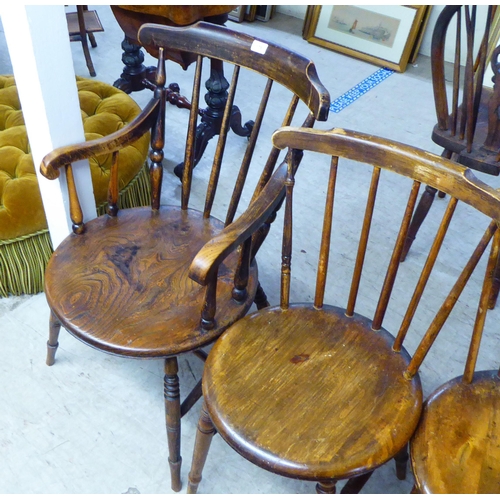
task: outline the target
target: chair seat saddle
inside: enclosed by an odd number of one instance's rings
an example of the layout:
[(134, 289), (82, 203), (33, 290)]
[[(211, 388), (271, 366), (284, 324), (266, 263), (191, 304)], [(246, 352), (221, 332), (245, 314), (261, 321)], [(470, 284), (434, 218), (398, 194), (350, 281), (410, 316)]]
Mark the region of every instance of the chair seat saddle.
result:
[[(182, 210), (178, 207), (163, 206), (156, 212), (147, 207), (120, 211), (120, 217), (105, 216), (89, 221), (84, 235), (69, 235), (55, 252), (46, 271), (46, 292), (54, 314), (69, 331), (86, 343), (101, 350), (121, 355), (146, 358), (171, 356), (200, 346), (200, 334), (205, 335), (207, 344), (213, 341), (226, 326), (245, 314), (252, 302), (257, 286), (257, 267), (255, 261), (251, 267), (247, 298), (240, 304), (231, 297), (234, 284), (234, 273), (238, 260), (238, 252), (233, 252), (220, 267), (218, 283), (218, 308), (213, 329), (205, 331), (199, 325), (205, 289), (188, 277), (188, 268), (193, 258), (206, 242), (223, 229), (223, 223), (214, 217), (204, 218), (202, 213), (195, 210)], [(85, 263), (76, 267), (75, 262)]]
[(431, 395), (424, 406), (421, 422), (411, 443), (412, 466), (417, 480), (417, 485), (421, 493), (500, 493), (500, 381), (497, 371), (475, 372), (473, 384), (463, 383), (461, 376), (444, 384)]
[[(314, 480), (352, 477), (373, 469), (394, 457), (404, 446), (416, 427), (421, 410), (422, 394), (419, 378), (408, 380), (402, 376), (410, 360), (406, 351), (395, 352), (392, 348), (394, 338), (385, 330), (373, 331), (369, 320), (357, 314), (347, 318), (344, 309), (326, 305), (320, 311), (311, 305), (295, 304), (285, 311), (278, 307), (268, 308), (247, 316), (229, 328), (212, 349), (206, 364), (203, 379), (203, 391), (209, 414), (216, 428), (227, 442), (246, 458), (265, 469), (290, 477)], [(374, 402), (367, 407), (366, 401)]]

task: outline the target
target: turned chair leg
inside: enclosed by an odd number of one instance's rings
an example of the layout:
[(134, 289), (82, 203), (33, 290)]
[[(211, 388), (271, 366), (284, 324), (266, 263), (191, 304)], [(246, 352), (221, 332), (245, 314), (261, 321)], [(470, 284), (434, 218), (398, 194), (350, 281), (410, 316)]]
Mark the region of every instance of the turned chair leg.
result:
[(342, 489), (340, 494), (358, 494), (370, 478), (374, 471), (369, 472), (353, 478), (349, 479)]
[(331, 481), (326, 481), (318, 482), (316, 485), (316, 493), (321, 494), (335, 494), (336, 492), (336, 485), (337, 481), (335, 480), (329, 480)]
[(51, 367), (55, 362), (55, 356), (57, 349), (59, 345), (58, 341), (61, 325), (60, 321), (56, 317), (51, 310), (49, 321), (49, 339), (47, 343), (47, 353), (46, 364)]
[(177, 492), (181, 490), (182, 484), (180, 477), (180, 471), (182, 459), (180, 453), (180, 440), (181, 434), (180, 430), (181, 422), (181, 409), (178, 370), (178, 363), (176, 357), (166, 358), (164, 368), (165, 373), (164, 382), (164, 392), (167, 436), (169, 453), (169, 462), (171, 474), (171, 487), (173, 491)]
[(258, 310), (260, 310), (270, 305), (268, 301), (267, 296), (262, 287), (260, 283), (258, 283), (256, 294), (254, 299), (254, 303), (255, 303)]
[(408, 443), (401, 451), (396, 454), (394, 458), (396, 466), (396, 475), (399, 480), (406, 480), (407, 465), (409, 458), (408, 447)]
[(428, 213), (436, 195), (437, 189), (427, 186), (426, 186), (425, 190), (421, 197), (413, 215), (408, 231), (400, 259), (403, 263), (420, 227)]
[(497, 301), (500, 290), (500, 257), (499, 255), (494, 273), (492, 280), (492, 285), (489, 298), (488, 305), (488, 309), (494, 309)]
[[(413, 215), (404, 245), (400, 260), (403, 263), (420, 227), (428, 213), (433, 202), (437, 192), (439, 198), (444, 198), (446, 194), (430, 186), (426, 186), (425, 190), (421, 197)], [(453, 154), (450, 150), (444, 149), (441, 155), (444, 158), (450, 159)]]
[(191, 469), (188, 476), (188, 482), (187, 493), (193, 494), (196, 493), (200, 482), (202, 478), (202, 473), (206, 460), (212, 439), (216, 432), (207, 410), (205, 402), (203, 402), (203, 406), (201, 412), (198, 424), (193, 454)]

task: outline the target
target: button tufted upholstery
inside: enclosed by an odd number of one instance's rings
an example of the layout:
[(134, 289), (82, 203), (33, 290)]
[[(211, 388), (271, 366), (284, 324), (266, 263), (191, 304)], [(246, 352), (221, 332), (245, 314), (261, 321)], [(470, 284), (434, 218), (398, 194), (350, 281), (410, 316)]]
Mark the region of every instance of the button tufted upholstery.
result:
[[(7, 250), (2, 246), (17, 239), (47, 230), (47, 226), (20, 103), (15, 82), (13, 76), (0, 76), (0, 252)], [(96, 139), (110, 134), (120, 129), (135, 118), (140, 112), (140, 108), (131, 97), (112, 86), (101, 82), (77, 77), (77, 84), (85, 136), (86, 140)], [(141, 175), (149, 147), (149, 138), (146, 134), (133, 144), (125, 148), (120, 153), (119, 188), (122, 193), (133, 185)], [(101, 213), (106, 202), (112, 155), (96, 156), (90, 160), (90, 165), (96, 205)], [(9, 262), (0, 257), (0, 296), (6, 294), (5, 275), (13, 272), (12, 269), (2, 269), (9, 266)], [(141, 182), (143, 192), (147, 183)], [(124, 206), (134, 205), (133, 201)]]

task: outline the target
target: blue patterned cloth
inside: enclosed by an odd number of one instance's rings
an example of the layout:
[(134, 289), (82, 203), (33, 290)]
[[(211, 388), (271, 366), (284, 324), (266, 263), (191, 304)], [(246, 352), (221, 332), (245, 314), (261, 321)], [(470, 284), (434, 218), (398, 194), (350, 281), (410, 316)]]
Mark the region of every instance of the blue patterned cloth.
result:
[(353, 102), (394, 73), (394, 70), (386, 68), (381, 68), (361, 82), (339, 97), (330, 103), (330, 112), (338, 113)]

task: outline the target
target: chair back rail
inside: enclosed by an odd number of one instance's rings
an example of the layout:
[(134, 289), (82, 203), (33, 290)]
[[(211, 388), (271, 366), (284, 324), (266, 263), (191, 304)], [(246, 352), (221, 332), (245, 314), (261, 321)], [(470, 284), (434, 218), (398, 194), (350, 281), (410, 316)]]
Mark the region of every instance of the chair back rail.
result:
[(317, 270), (314, 305), (318, 310), (323, 307), (330, 249), (339, 157), (374, 166), (373, 170), (361, 230), (345, 315), (353, 316), (365, 259), (381, 170), (389, 170), (414, 180), (387, 268), (372, 321), (372, 330), (380, 330), (388, 307), (399, 266), (401, 251), (421, 183), (428, 184), (449, 194), (451, 198), (425, 262), (419, 275), (410, 301), (402, 315), (403, 319), (392, 348), (399, 353), (421, 299), (456, 207), (459, 201), (470, 205), (492, 219), (485, 232), (458, 276), (449, 293), (442, 303), (420, 341), (404, 375), (409, 379), (414, 377), (490, 243), (493, 239), (473, 330), (469, 354), (464, 374), (464, 381), (471, 381), (476, 362), (487, 311), (487, 306), (500, 246), (500, 231), (497, 231), (500, 220), (500, 196), (498, 192), (475, 177), (470, 170), (442, 157), (391, 141), (342, 129), (334, 129), (330, 131), (308, 130), (286, 126), (273, 134), (273, 142), (277, 148), (290, 147), (286, 189), (281, 275), (281, 309), (288, 309), (290, 302), (293, 214), (292, 205), (296, 154), (311, 151), (331, 155), (331, 160)]

